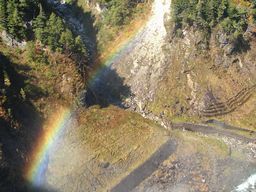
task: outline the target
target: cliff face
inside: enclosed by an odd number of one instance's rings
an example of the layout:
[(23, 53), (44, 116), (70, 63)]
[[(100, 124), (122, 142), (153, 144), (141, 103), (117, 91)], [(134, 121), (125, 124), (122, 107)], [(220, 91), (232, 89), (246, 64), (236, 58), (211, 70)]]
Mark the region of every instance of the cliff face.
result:
[(157, 114), (161, 113), (171, 118), (190, 117), (203, 117), (203, 119), (214, 118), (219, 118), (233, 123), (237, 123), (241, 126), (247, 126), (255, 129), (255, 122), (253, 121), (255, 113), (255, 86), (256, 80), (254, 75), (256, 71), (255, 62), (256, 54), (254, 50), (256, 45), (255, 33), (252, 26), (248, 26), (247, 31), (243, 34), (249, 45), (229, 43), (224, 33), (216, 27), (211, 34), (209, 45), (206, 44), (204, 35), (201, 31), (194, 27), (187, 28), (182, 31), (182, 37), (172, 37), (173, 25), (167, 26), (169, 33), (169, 43), (165, 44), (167, 48), (166, 58), (168, 66), (163, 74), (163, 80), (159, 82), (156, 96), (151, 104), (149, 102), (149, 109), (153, 111)]
[[(91, 91), (97, 98), (100, 104), (113, 104), (136, 111), (145, 116), (154, 117), (176, 121), (207, 120), (215, 117), (229, 121), (237, 120), (237, 124), (251, 128), (255, 126), (254, 118), (255, 112), (254, 78), (255, 66), (252, 62), (255, 58), (254, 50), (255, 45), (253, 32), (247, 31), (246, 35), (250, 40), (250, 47), (237, 51), (235, 46), (226, 42), (225, 35), (216, 30), (211, 35), (209, 44), (206, 43), (204, 34), (195, 27), (183, 29), (181, 37), (172, 37), (172, 31), (175, 27), (171, 25), (169, 19), (171, 0), (160, 1), (155, 0), (152, 6), (152, 15), (147, 23), (141, 30), (99, 73), (89, 87)], [(72, 125), (66, 130), (55, 149), (49, 155), (49, 162), (46, 172), (46, 184), (65, 191), (86, 189), (90, 191), (103, 191), (107, 189), (114, 191), (125, 184), (131, 184), (135, 183), (131, 177), (138, 178), (141, 173), (142, 180), (134, 191), (143, 191), (147, 190), (164, 191), (170, 190), (179, 191), (231, 191), (241, 181), (241, 177), (246, 177), (254, 172), (251, 168), (254, 164), (254, 144), (237, 143), (224, 137), (205, 137), (197, 134), (170, 130), (170, 140), (175, 141), (178, 147), (174, 154), (170, 155), (160, 167), (156, 168), (155, 174), (150, 173), (138, 172), (143, 166), (144, 170), (148, 170), (149, 161), (157, 152), (161, 153), (160, 146), (167, 138), (162, 129), (135, 113), (111, 106), (102, 109), (95, 106), (84, 110), (77, 110), (78, 114), (72, 119)], [(74, 181), (70, 186), (70, 180)]]
[[(169, 15), (171, 1), (168, 0), (164, 1), (155, 1), (152, 5), (152, 15), (146, 24), (138, 33), (138, 34), (127, 43), (119, 54), (106, 63), (111, 66), (102, 70), (96, 81), (92, 84), (91, 89), (99, 96), (103, 99), (107, 100), (107, 102), (118, 105), (122, 103), (124, 106), (133, 108), (142, 113), (147, 102), (152, 101), (158, 84), (165, 70), (166, 64), (166, 58), (164, 53), (164, 49), (167, 33), (164, 24), (164, 17)], [(119, 81), (116, 80), (116, 75), (112, 75), (113, 73), (118, 75), (123, 80)], [(123, 100), (124, 96), (128, 99)], [(119, 95), (123, 95), (121, 99)]]
[[(249, 25), (246, 32), (243, 35), (246, 42), (241, 41), (234, 43), (229, 42), (228, 36), (217, 27), (214, 28), (207, 40), (204, 32), (195, 26), (184, 28), (180, 37), (172, 35), (176, 26), (171, 22), (170, 14), (172, 10), (170, 10), (171, 1), (154, 1), (152, 8), (152, 16), (146, 25), (125, 47), (110, 63), (110, 67), (103, 70), (91, 88), (101, 99), (113, 104), (122, 105), (149, 116), (155, 116), (162, 117), (172, 120), (184, 121), (189, 118), (191, 120), (206, 120), (210, 118), (217, 118), (231, 122), (239, 125), (254, 128), (255, 101), (254, 88), (256, 80), (254, 75), (256, 70), (254, 61), (256, 54), (254, 50), (256, 45), (254, 25)], [(122, 81), (117, 81), (113, 72), (121, 77)]]

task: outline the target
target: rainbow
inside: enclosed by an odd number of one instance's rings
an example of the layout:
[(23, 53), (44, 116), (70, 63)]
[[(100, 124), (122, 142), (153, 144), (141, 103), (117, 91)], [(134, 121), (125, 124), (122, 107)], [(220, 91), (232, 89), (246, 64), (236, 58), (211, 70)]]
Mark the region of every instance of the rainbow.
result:
[(35, 186), (39, 186), (43, 183), (44, 177), (44, 173), (47, 167), (48, 161), (48, 154), (50, 151), (54, 146), (54, 145), (60, 137), (62, 132), (63, 132), (71, 117), (71, 112), (69, 109), (65, 108), (61, 108), (53, 119), (48, 122), (46, 128), (45, 127), (39, 135), (39, 136), (31, 154), (31, 159), (29, 164), (25, 169), (25, 177), (29, 182)]
[(96, 64), (94, 64), (98, 67), (95, 69), (94, 69), (92, 74), (90, 74), (90, 78), (88, 80), (88, 84), (91, 85), (96, 81), (98, 77), (100, 77), (105, 68), (109, 68), (114, 62), (119, 60), (123, 55), (130, 51), (133, 47), (132, 47), (134, 39), (140, 35), (142, 33), (146, 26), (146, 23), (143, 23), (139, 28), (135, 30), (122, 42), (116, 47), (114, 49), (109, 55), (105, 61), (103, 57), (103, 62), (102, 62), (101, 58), (99, 62), (100, 64), (98, 65), (96, 60)]
[[(44, 175), (48, 165), (48, 157), (50, 150), (54, 149), (54, 147), (57, 142), (61, 137), (61, 135), (67, 126), (69, 120), (70, 120), (72, 113), (72, 108), (63, 108), (59, 109), (57, 115), (54, 115), (50, 121), (46, 124), (47, 126), (42, 131), (39, 135), (30, 156), (30, 159), (27, 166), (25, 168), (24, 175), (25, 179), (31, 183), (31, 185), (38, 187), (44, 184)], [(146, 25), (142, 25), (137, 31), (135, 30), (125, 41), (118, 45), (106, 60), (107, 61), (101, 62), (104, 63), (98, 66), (90, 76), (88, 80), (88, 84), (93, 84), (102, 73), (106, 67), (110, 67), (114, 61), (118, 60), (121, 55), (132, 49), (132, 43), (135, 38), (142, 32)]]

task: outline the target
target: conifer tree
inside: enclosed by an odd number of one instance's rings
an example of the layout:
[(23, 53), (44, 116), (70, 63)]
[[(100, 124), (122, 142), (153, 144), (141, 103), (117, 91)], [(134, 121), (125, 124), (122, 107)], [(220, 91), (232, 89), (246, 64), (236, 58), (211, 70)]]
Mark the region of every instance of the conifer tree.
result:
[(218, 18), (217, 16), (218, 23), (220, 21), (227, 16), (228, 4), (228, 0), (222, 0), (219, 7), (218, 12)]
[(6, 30), (7, 28), (7, 9), (6, 11), (7, 7), (7, 3), (6, 0), (0, 0), (0, 30)]
[(84, 48), (82, 40), (80, 36), (77, 36), (75, 39), (75, 43), (76, 49), (75, 47), (76, 52), (82, 53), (85, 54), (86, 53), (86, 49)]
[(47, 32), (45, 28), (46, 26), (46, 22), (47, 18), (43, 10), (41, 4), (40, 6), (40, 10), (39, 14), (33, 22), (33, 30), (35, 34), (35, 38), (41, 42), (42, 44), (46, 44), (47, 40)]
[(73, 50), (75, 46), (74, 39), (72, 32), (68, 29), (67, 29), (63, 32), (62, 32), (60, 40), (60, 43), (63, 45), (64, 49), (72, 51)]
[(211, 0), (209, 3), (209, 19), (210, 25), (211, 27), (215, 26), (217, 22), (218, 12), (218, 8), (220, 4), (220, 0)]
[(207, 10), (207, 2), (206, 4), (205, 0), (199, 0), (197, 6), (196, 5), (197, 15), (197, 22), (201, 27), (206, 28), (208, 26), (207, 19), (208, 19), (207, 16), (208, 16), (207, 13), (208, 15)]
[(53, 12), (50, 16), (49, 21), (48, 19), (47, 26), (48, 34), (47, 43), (50, 48), (50, 49), (54, 51), (58, 47), (58, 43), (57, 43), (59, 39), (58, 38), (58, 30), (56, 26), (57, 21), (57, 17)]
[(24, 23), (20, 14), (19, 9), (18, 11), (18, 6), (16, 2), (12, 0), (10, 0), (9, 2), (8, 0), (7, 11), (8, 16), (7, 19), (7, 25), (8, 33), (13, 37), (11, 38), (16, 38), (21, 40), (21, 39), (25, 38), (25, 30)]

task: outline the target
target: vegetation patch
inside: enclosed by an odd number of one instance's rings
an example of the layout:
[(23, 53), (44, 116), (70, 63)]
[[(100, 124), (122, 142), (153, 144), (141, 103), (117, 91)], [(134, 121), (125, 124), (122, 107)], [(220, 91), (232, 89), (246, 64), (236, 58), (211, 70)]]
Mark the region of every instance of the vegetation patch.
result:
[[(110, 107), (102, 109), (95, 107), (90, 108), (89, 110), (81, 111), (79, 113), (79, 125), (83, 127), (80, 129), (81, 133), (81, 141), (85, 141), (86, 143), (90, 145), (91, 150), (99, 153), (99, 157), (109, 162), (116, 163), (130, 157), (129, 154), (136, 152), (136, 153), (140, 152), (145, 155), (152, 152), (157, 149), (156, 147), (163, 143), (167, 138), (163, 137), (168, 134), (163, 129), (151, 121), (145, 119), (136, 113), (125, 111), (116, 107), (110, 106)], [(147, 143), (153, 147), (147, 148), (142, 148)], [(166, 139), (160, 138), (162, 137)]]
[(216, 27), (223, 31), (228, 37), (229, 41), (236, 44), (237, 51), (243, 48), (239, 46), (246, 46), (247, 41), (243, 38), (243, 34), (247, 28), (250, 23), (255, 23), (255, 8), (256, 6), (255, 1), (242, 1), (234, 2), (226, 0), (215, 0), (193, 1), (187, 1), (175, 0), (172, 4), (172, 10), (173, 20), (175, 24), (175, 31), (174, 31), (177, 36), (182, 36), (182, 30), (188, 26), (195, 26), (199, 29), (203, 31), (206, 38), (206, 43), (208, 43), (210, 37), (213, 29)]

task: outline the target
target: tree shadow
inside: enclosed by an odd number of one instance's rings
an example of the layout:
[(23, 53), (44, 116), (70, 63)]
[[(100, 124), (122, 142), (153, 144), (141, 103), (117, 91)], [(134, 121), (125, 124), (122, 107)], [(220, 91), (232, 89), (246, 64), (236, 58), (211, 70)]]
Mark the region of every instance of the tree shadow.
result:
[(112, 67), (102, 67), (99, 71), (93, 78), (89, 81), (86, 93), (83, 96), (83, 103), (88, 107), (92, 106), (93, 105), (99, 105), (102, 107), (106, 107), (110, 105), (114, 105), (122, 108), (126, 108), (124, 104), (124, 102), (127, 98), (132, 96), (132, 93), (130, 87), (124, 83), (124, 78), (120, 77), (116, 70), (111, 68)]
[[(27, 77), (17, 72), (15, 68), (16, 64), (11, 63), (8, 57), (5, 56), (0, 53), (0, 77), (4, 80), (1, 84), (0, 101), (0, 187), (1, 191), (47, 191), (43, 189), (41, 190), (28, 189), (28, 184), (25, 180), (23, 174), (24, 168), (27, 162), (28, 155), (33, 148), (33, 145), (39, 134), (41, 132), (43, 119), (41, 115), (30, 101), (22, 96), (21, 91), (26, 85), (25, 81)], [(8, 79), (8, 83), (5, 81)]]
[(235, 53), (239, 53), (239, 54), (247, 52), (250, 50), (251, 50), (250, 44), (249, 40), (243, 39), (245, 38), (241, 35), (235, 40), (234, 45), (235, 49)]

